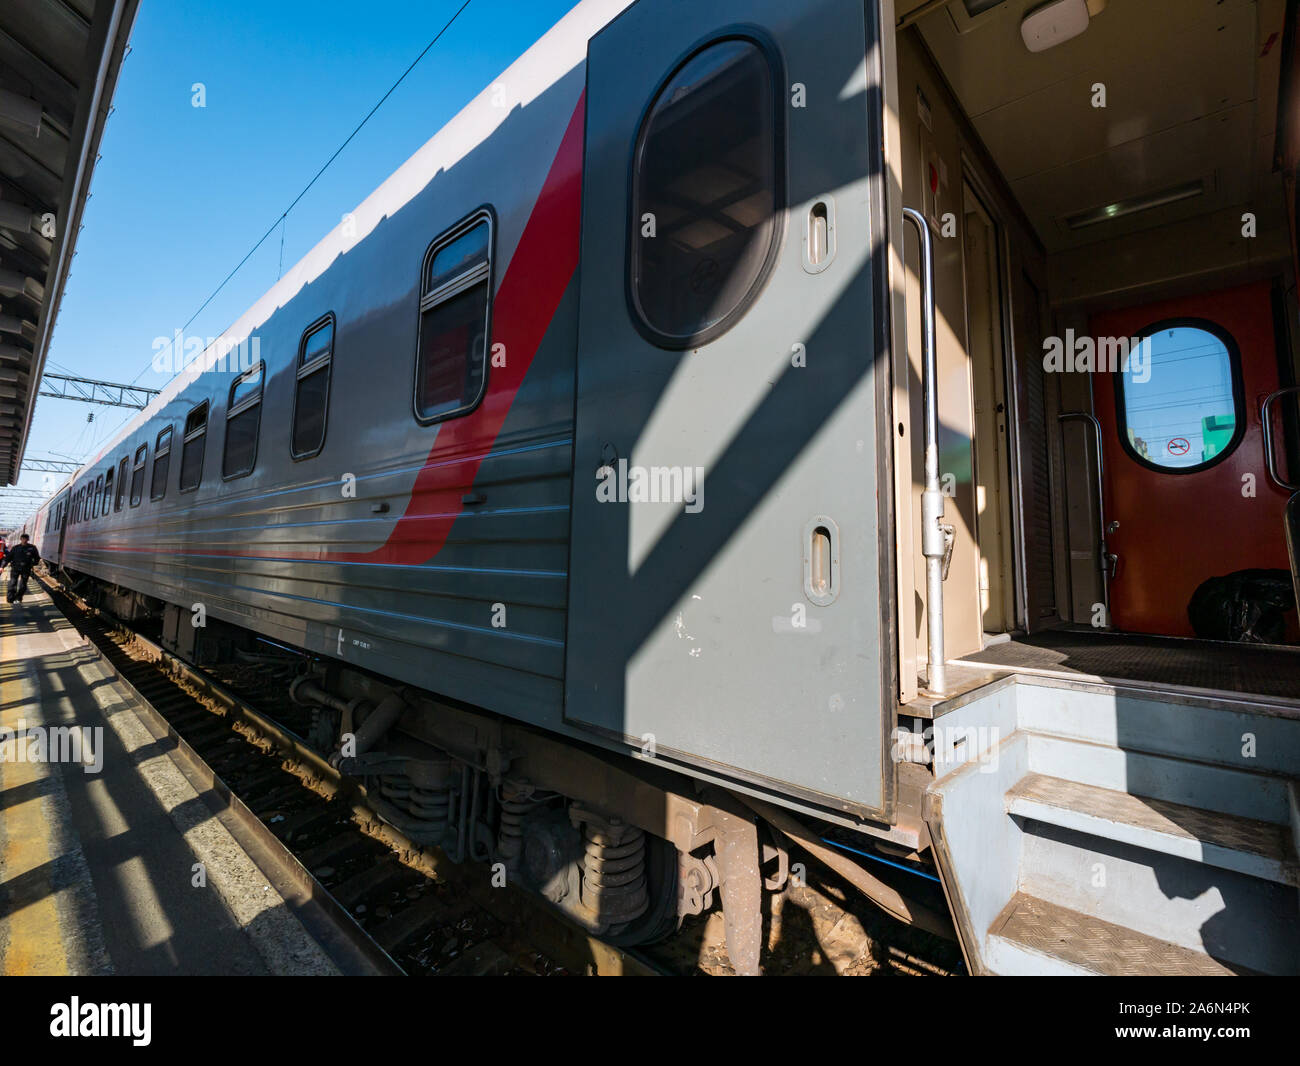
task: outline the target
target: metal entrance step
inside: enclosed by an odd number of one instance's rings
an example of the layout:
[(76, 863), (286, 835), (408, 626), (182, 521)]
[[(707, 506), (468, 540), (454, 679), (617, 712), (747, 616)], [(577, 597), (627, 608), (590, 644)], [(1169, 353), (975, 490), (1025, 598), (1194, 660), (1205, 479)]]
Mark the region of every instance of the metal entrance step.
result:
[(989, 926), (989, 960), (995, 972), (1005, 975), (1042, 975), (1046, 973), (1121, 976), (1153, 974), (1185, 976), (1231, 976), (1249, 972), (1237, 967), (1228, 966), (1205, 954), (1018, 892)]
[(1300, 871), (1290, 839), (1289, 827), (1074, 782), (1037, 773), (1029, 773), (1007, 793), (1007, 813), (1239, 872), (1283, 884), (1300, 885)]

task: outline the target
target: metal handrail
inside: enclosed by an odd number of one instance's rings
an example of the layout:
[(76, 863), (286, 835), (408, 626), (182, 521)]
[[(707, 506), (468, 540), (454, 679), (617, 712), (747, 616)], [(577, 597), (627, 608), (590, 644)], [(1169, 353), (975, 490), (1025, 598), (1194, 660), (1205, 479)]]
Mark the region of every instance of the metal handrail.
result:
[(1107, 548), (1106, 538), (1108, 533), (1104, 508), (1104, 459), (1102, 447), (1102, 433), (1100, 423), (1096, 416), (1089, 412), (1077, 411), (1058, 414), (1058, 422), (1083, 421), (1091, 426), (1094, 438), (1096, 454), (1096, 482), (1099, 546), (1099, 565), (1101, 574), (1103, 603), (1109, 611), (1109, 596), (1110, 558)]
[(1289, 499), (1284, 509), (1284, 527), (1293, 586), (1296, 596), (1297, 603), (1300, 603), (1300, 491)]
[(922, 329), (922, 379), (924, 426), (924, 459), (925, 487), (921, 496), (921, 527), (922, 553), (926, 563), (926, 604), (928, 631), (927, 666), (927, 689), (941, 696), (946, 690), (946, 662), (944, 650), (943, 565), (950, 533), (943, 525), (944, 505), (940, 482), (938, 448), (937, 367), (935, 317), (935, 292), (932, 233), (924, 216), (914, 209), (903, 207), (903, 217), (917, 229), (921, 251)]
[(1291, 394), (1300, 394), (1300, 385), (1279, 388), (1269, 395), (1263, 402), (1261, 410), (1263, 433), (1263, 444), (1267, 472), (1272, 480), (1283, 489), (1293, 492), (1300, 492), (1300, 484), (1293, 484), (1283, 479), (1277, 470), (1275, 459), (1270, 407), (1274, 401)]

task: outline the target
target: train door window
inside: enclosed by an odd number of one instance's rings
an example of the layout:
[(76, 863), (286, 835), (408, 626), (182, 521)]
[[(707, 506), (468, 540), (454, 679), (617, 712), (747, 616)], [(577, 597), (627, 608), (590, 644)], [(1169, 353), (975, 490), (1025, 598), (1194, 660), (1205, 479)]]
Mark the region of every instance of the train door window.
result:
[(433, 242), (425, 257), (422, 281), (414, 411), (419, 422), (430, 423), (464, 414), (478, 405), (486, 385), (488, 339), (490, 332), (492, 217), (487, 211), (479, 211)]
[(1141, 331), (1124, 367), (1116, 377), (1121, 442), (1129, 456), (1145, 467), (1176, 474), (1203, 469), (1223, 460), (1244, 436), (1245, 423), (1239, 355), (1234, 339), (1218, 326), (1205, 320), (1181, 319), (1158, 323)]
[(652, 343), (678, 350), (710, 341), (734, 325), (757, 296), (776, 259), (784, 204), (781, 116), (772, 63), (764, 49), (751, 39), (735, 37), (715, 41), (686, 60), (660, 89), (644, 119), (634, 151), (628, 293), (636, 326)]
[(331, 314), (308, 328), (301, 341), (298, 355), (292, 428), (291, 453), (294, 459), (308, 458), (319, 453), (324, 443), (328, 411), (334, 329), (334, 320)]
[(104, 477), (102, 474), (97, 477), (92, 493), (91, 508), (91, 517), (94, 518), (98, 517), (100, 512), (100, 503), (103, 497)]
[(115, 470), (111, 465), (107, 470), (104, 476), (104, 486), (102, 500), (101, 515), (106, 518), (111, 512), (113, 498), (114, 480)]
[(169, 424), (157, 434), (150, 487), (150, 500), (162, 499), (165, 495), (169, 468), (169, 462), (173, 431), (173, 426)]
[(251, 472), (255, 465), (260, 424), (260, 407), (262, 396), (263, 364), (259, 363), (232, 382), (227, 409), (223, 459), (223, 478), (228, 479), (244, 476)]
[(147, 444), (141, 444), (135, 453), (132, 468), (130, 491), (130, 507), (138, 507), (142, 500), (146, 464), (148, 448)]
[(120, 511), (123, 507), (127, 486), (127, 478), (129, 467), (129, 458), (125, 456), (120, 461), (118, 467), (114, 511)]
[(197, 488), (201, 482), (205, 452), (206, 433), (209, 407), (207, 401), (203, 401), (192, 409), (187, 416), (184, 427), (179, 488), (182, 492), (191, 491)]

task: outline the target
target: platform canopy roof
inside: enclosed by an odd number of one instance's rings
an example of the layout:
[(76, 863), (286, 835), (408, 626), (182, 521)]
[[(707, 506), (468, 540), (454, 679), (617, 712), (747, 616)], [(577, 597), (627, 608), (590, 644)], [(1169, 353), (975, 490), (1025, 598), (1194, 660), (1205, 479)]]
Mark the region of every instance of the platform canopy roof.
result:
[(17, 480), (34, 410), (39, 384), (77, 238), (104, 127), (139, 0), (16, 0), (0, 3), (0, 486)]

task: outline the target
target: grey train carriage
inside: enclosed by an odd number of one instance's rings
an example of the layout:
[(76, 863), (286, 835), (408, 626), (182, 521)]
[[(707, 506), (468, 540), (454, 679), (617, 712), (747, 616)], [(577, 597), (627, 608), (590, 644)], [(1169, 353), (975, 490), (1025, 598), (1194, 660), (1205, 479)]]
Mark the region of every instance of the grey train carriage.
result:
[[(957, 939), (971, 973), (1293, 973), (1300, 969), (1296, 844), (1300, 831), (1300, 662), (1286, 527), (1300, 479), (1294, 225), (1300, 148), (1295, 4), (1279, 0), (583, 0), (331, 232), (63, 487), (28, 524), (51, 571), (124, 619), (158, 626), (173, 652), (202, 664), (261, 638), (305, 654), (288, 699), (320, 709), (319, 746), (364, 784), (377, 813), (418, 842), (507, 869), (593, 932), (630, 945), (667, 935), (685, 918), (720, 905), (735, 970), (761, 969), (764, 899), (787, 883), (792, 848), (814, 854), (898, 919)], [(1217, 588), (1237, 590), (1250, 571), (1278, 596), (1252, 630), (1210, 631)], [(1133, 364), (1073, 357), (1110, 334), (1133, 339)]]

